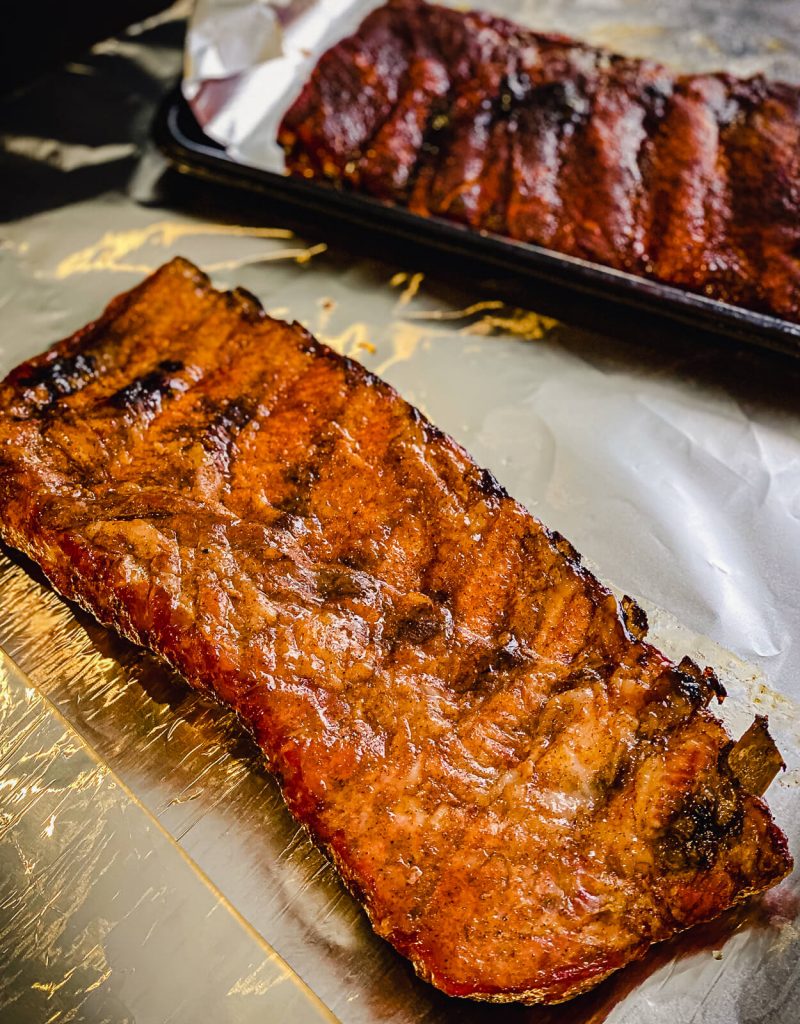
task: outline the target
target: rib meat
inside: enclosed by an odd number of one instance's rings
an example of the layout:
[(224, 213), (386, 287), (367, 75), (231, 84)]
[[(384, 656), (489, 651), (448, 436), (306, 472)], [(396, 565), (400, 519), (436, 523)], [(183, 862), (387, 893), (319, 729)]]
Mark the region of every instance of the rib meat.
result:
[(646, 622), (632, 601), (619, 606), (564, 539), (543, 527), (461, 449), (377, 377), (318, 343), (302, 327), (270, 319), (246, 292), (218, 293), (195, 267), (176, 259), (111, 304), (100, 319), (13, 371), (0, 386), (0, 526), (4, 540), (34, 559), (61, 593), (174, 666), (192, 686), (236, 710), (278, 777), (289, 809), (329, 854), (380, 934), (411, 959), (419, 974), (450, 994), (490, 1000), (561, 1001), (587, 989), (658, 942), (778, 882), (792, 868), (786, 842), (759, 795), (781, 764), (761, 719), (735, 746), (706, 705), (723, 691), (710, 668), (702, 671), (687, 658), (676, 666), (644, 640)]
[[(678, 75), (651, 61), (629, 59), (558, 36), (536, 33), (499, 18), (432, 5), (422, 0), (392, 0), (367, 18), (360, 30), (325, 53), (279, 131), (290, 173), (326, 178), (405, 205), (422, 216), (434, 215), (642, 275), (726, 301), (800, 321), (800, 87), (724, 75)], [(404, 60), (393, 63), (384, 88), (338, 89), (339, 67), (367, 63), (377, 23), (403, 43)], [(366, 141), (348, 125), (378, 121), (383, 126)], [(346, 169), (366, 166), (370, 173), (356, 174)]]

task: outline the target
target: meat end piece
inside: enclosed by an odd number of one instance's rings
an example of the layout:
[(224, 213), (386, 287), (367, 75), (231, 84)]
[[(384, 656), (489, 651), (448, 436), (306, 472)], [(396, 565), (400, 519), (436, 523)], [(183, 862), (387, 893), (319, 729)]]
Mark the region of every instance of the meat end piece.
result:
[(395, 108), (409, 61), (413, 59), (402, 16), (403, 4), (395, 4), (378, 9), (366, 18), (357, 34), (343, 40), (324, 54), (316, 70), (285, 117), (279, 129), (279, 141), (286, 151), (288, 168), (292, 173), (308, 177), (320, 176), (339, 181), (353, 176), (356, 162), (369, 142)]

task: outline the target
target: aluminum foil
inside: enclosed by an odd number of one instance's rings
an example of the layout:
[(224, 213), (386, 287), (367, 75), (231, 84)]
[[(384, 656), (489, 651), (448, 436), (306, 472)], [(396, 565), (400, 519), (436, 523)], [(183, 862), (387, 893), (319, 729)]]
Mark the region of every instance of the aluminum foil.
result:
[[(800, 858), (800, 447), (800, 367), (760, 353), (703, 343), (679, 327), (670, 341), (615, 339), (613, 321), (585, 333), (502, 301), (491, 282), (423, 275), (415, 265), (364, 260), (320, 226), (314, 240), (295, 237), (266, 206), (233, 211), (222, 193), (164, 183), (146, 147), (148, 118), (181, 63), (181, 22), (173, 15), (109, 43), (0, 110), (2, 196), (12, 216), (0, 229), (0, 373), (96, 316), (109, 298), (176, 253), (208, 269), (219, 285), (241, 284), (260, 297), (272, 314), (300, 320), (323, 340), (380, 373), (462, 443), (541, 519), (570, 538), (601, 578), (638, 598), (650, 613), (655, 643), (717, 667), (731, 694), (723, 713), (738, 736), (756, 711), (767, 714), (788, 766), (767, 797)], [(217, 986), (207, 937), (234, 960), (276, 952), (344, 1023), (502, 1024), (676, 1024), (795, 1024), (800, 993), (800, 886), (796, 875), (762, 899), (653, 951), (645, 961), (621, 972), (590, 995), (556, 1009), (484, 1007), (448, 999), (413, 977), (408, 965), (375, 935), (326, 862), (288, 816), (256, 752), (225, 714), (207, 705), (160, 666), (56, 597), (32, 567), (0, 552), (0, 644), (24, 684), (0, 686), (0, 759), (18, 792), (42, 778), (36, 759), (21, 756), (26, 701), (42, 701), (74, 745), (116, 783), (102, 798), (73, 807), (75, 819), (120, 842), (114, 886), (105, 890), (76, 831), (46, 833), (61, 793), (53, 788), (17, 822), (13, 803), (0, 814), (0, 903), (0, 1020), (41, 1021), (39, 997), (68, 1019), (146, 1020), (168, 1016), (146, 1008), (147, 988), (169, 993), (173, 949), (191, 960), (200, 1002), (170, 1007), (176, 1021), (236, 1018), (237, 981)], [(128, 905), (113, 893), (138, 893), (140, 865), (124, 852), (149, 846), (171, 863), (190, 858), (175, 914), (162, 902), (144, 903), (151, 943), (164, 931), (163, 955), (145, 964), (126, 941), (113, 949), (82, 986), (60, 983), (73, 967), (72, 947), (36, 923), (47, 894), (49, 857), (77, 867), (59, 889), (65, 935), (79, 934), (95, 918), (124, 934)], [(268, 983), (251, 982), (263, 1020), (308, 1019), (302, 1009), (283, 1011)], [(762, 35), (778, 38), (792, 5), (762, 4)], [(121, 831), (116, 806), (131, 799), (151, 831)], [(109, 994), (102, 1015), (91, 1016), (85, 990), (110, 969), (96, 991)], [(89, 904), (67, 898), (81, 878), (78, 865), (87, 869)], [(610, 2), (602, 8), (606, 24), (624, 24), (624, 8)], [(194, 911), (215, 901), (219, 906), (201, 929)], [(24, 855), (9, 883), (5, 869), (18, 847)], [(259, 941), (248, 947), (235, 921)]]
[[(283, 153), (276, 141), (279, 124), (324, 51), (354, 31), (366, 15), (382, 4), (383, 0), (226, 0), (199, 0), (194, 11), (187, 39), (183, 92), (205, 132), (224, 146), (231, 157), (245, 164), (271, 171), (285, 171)], [(771, 77), (800, 83), (800, 5), (791, 0), (673, 0), (655, 4), (648, 0), (488, 0), (466, 5), (460, 0), (437, 0), (452, 7), (473, 6), (496, 13), (537, 30), (562, 32), (626, 55), (659, 59), (682, 71), (727, 70), (743, 77), (762, 71)]]
[(4, 654), (0, 653), (0, 905), (4, 921), (0, 931), (0, 1019), (19, 1022), (70, 1020), (99, 1021), (213, 1020), (219, 1024), (253, 1024), (264, 1019), (264, 997), (267, 992), (277, 1019), (296, 1019), (321, 1024), (334, 1020), (309, 991), (190, 864), (169, 837)]

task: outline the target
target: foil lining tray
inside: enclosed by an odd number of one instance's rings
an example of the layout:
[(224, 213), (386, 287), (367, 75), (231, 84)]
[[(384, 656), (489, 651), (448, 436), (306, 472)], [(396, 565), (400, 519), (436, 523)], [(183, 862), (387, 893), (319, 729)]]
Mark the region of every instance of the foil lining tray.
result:
[[(0, 170), (17, 211), (0, 229), (0, 373), (93, 318), (109, 298), (173, 255), (183, 254), (209, 271), (219, 285), (240, 284), (259, 296), (272, 314), (298, 319), (324, 341), (381, 374), (465, 446), (543, 521), (567, 535), (601, 578), (639, 599), (651, 616), (655, 643), (717, 667), (731, 694), (723, 712), (732, 732), (740, 735), (754, 712), (766, 713), (788, 765), (767, 796), (797, 858), (800, 854), (800, 417), (800, 369), (755, 352), (705, 345), (678, 331), (668, 346), (643, 336), (631, 341), (571, 327), (502, 300), (492, 281), (423, 273), (412, 263), (362, 258), (334, 236), (296, 237), (267, 211), (243, 211), (220, 194), (169, 178), (142, 148), (154, 105), (181, 63), (181, 24), (174, 16), (99, 47), (85, 60), (0, 109)], [(0, 553), (0, 644), (5, 654), (0, 700), (0, 1022), (77, 1019), (132, 1020), (305, 1020), (327, 1011), (345, 1024), (600, 1024), (758, 1024), (795, 1024), (800, 993), (800, 888), (797, 873), (766, 897), (658, 949), (587, 996), (558, 1008), (487, 1007), (448, 999), (414, 977), (408, 965), (377, 938), (324, 859), (289, 817), (256, 752), (228, 716), (205, 703), (159, 665), (61, 600), (28, 564), (6, 550)], [(164, 894), (135, 903), (151, 884), (148, 860), (160, 865)], [(324, 1011), (293, 978), (271, 984), (285, 963), (320, 999)], [(69, 115), (51, 116), (52, 95), (69, 97)], [(190, 960), (192, 971), (181, 975), (173, 956)], [(172, 1017), (161, 1010), (173, 987)]]

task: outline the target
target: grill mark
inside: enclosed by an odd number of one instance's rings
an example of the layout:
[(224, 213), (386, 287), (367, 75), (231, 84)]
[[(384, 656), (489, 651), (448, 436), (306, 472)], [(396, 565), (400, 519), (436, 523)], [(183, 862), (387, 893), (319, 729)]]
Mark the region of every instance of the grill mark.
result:
[[(142, 376), (153, 370), (152, 355), (155, 339), (148, 334), (146, 318), (142, 316), (140, 304), (145, 302), (155, 319), (174, 323), (175, 338), (191, 336), (191, 332), (206, 318), (208, 308), (215, 301), (201, 288), (208, 283), (208, 278), (186, 261), (177, 260), (161, 269), (128, 294), (114, 299), (99, 320), (84, 331), (79, 332), (71, 342), (70, 347), (94, 358), (98, 372), (86, 385), (65, 400), (74, 414), (91, 419), (98, 414), (101, 419), (108, 413), (108, 398), (137, 376)], [(190, 281), (196, 289), (200, 289), (196, 302), (183, 314), (175, 307), (172, 290), (163, 286), (163, 282), (173, 276), (176, 286)], [(104, 424), (99, 431), (108, 434)]]
[(206, 426), (199, 432), (201, 443), (211, 456), (219, 470), (226, 475), (229, 471), (234, 446), (239, 435), (252, 421), (256, 412), (256, 403), (251, 399), (241, 397), (224, 401), (216, 407), (209, 402), (211, 417)]
[(3, 386), (44, 387), (54, 403), (59, 400), (63, 401), (91, 387), (102, 372), (102, 354), (109, 346), (110, 338), (116, 352), (124, 346), (124, 332), (120, 331), (118, 325), (129, 320), (128, 311), (145, 292), (153, 288), (154, 279), (147, 279), (129, 293), (115, 296), (99, 318), (60, 343), (58, 353), (48, 352), (11, 371)]
[[(746, 252), (752, 275), (758, 283), (757, 294), (752, 300), (768, 311), (773, 308), (795, 318), (800, 307), (800, 267), (789, 262), (799, 256), (796, 248), (800, 241), (800, 141), (798, 99), (794, 98), (794, 111), (782, 97), (780, 87), (769, 85), (760, 77), (745, 83), (737, 83), (735, 94), (740, 106), (741, 115), (722, 129), (721, 144), (730, 164), (736, 167), (731, 198), (731, 232), (741, 251)], [(793, 139), (782, 138), (782, 151), (773, 139), (765, 138), (763, 120), (767, 118), (767, 132), (770, 126), (767, 111), (774, 112), (778, 106), (788, 115), (779, 124), (782, 132), (792, 132)], [(781, 296), (779, 287), (770, 295), (770, 289), (782, 279), (792, 281), (795, 292), (794, 304)], [(782, 267), (768, 248), (770, 235), (781, 245), (789, 259)]]
[(17, 378), (18, 385), (26, 391), (44, 391), (43, 396), (30, 395), (30, 400), (40, 414), (50, 409), (61, 399), (75, 394), (84, 388), (98, 375), (97, 360), (93, 355), (81, 351), (72, 355), (60, 357), (46, 361), (34, 367), (23, 376)]
[(646, 273), (696, 291), (718, 296), (721, 282), (738, 278), (730, 263), (734, 258), (726, 231), (729, 218), (726, 160), (720, 142), (721, 124), (725, 121), (729, 87), (723, 76), (697, 75), (678, 78), (659, 131), (654, 136), (647, 153), (650, 217), (647, 234), (650, 262), (643, 267)]
[[(494, 108), (499, 102), (507, 77), (507, 64), (515, 59), (509, 49), (509, 37), (515, 36), (517, 30), (507, 22), (487, 15), (470, 14), (445, 23), (445, 31), (436, 25), (435, 39), (450, 72), (450, 86), (438, 102), (432, 105), (419, 160), (409, 190), (409, 207), (416, 212), (441, 215), (467, 223), (476, 221), (466, 196), (465, 178), (469, 160), (485, 161), (485, 153), (474, 146), (472, 138), (492, 125)], [(472, 178), (472, 190), (480, 191)]]
[[(351, 445), (350, 437), (363, 435), (360, 426), (387, 391), (387, 386), (357, 364), (346, 363), (337, 370), (349, 390), (349, 395), (339, 388), (335, 404), (324, 411), (330, 418), (330, 429), (327, 434), (318, 432), (314, 439), (317, 444), (322, 440), (333, 442), (325, 446), (325, 459), (319, 460), (311, 497), (311, 511), (319, 521), (322, 530), (337, 538), (331, 556), (340, 561), (342, 554), (352, 556), (354, 539), (358, 537), (361, 527), (369, 528), (367, 508), (348, 531), (338, 520), (338, 506), (342, 477), (347, 476), (354, 486), (357, 480), (370, 475), (358, 497), (369, 499), (374, 491), (377, 472), (381, 474), (380, 497), (388, 504), (399, 497), (406, 509), (408, 495), (398, 477), (399, 466), (392, 453), (401, 449), (407, 436), (406, 430), (415, 422), (402, 415), (396, 428), (374, 435), (356, 449)], [(381, 575), (380, 560), (368, 559), (376, 575)], [(331, 360), (332, 367), (342, 361), (337, 357)]]
[[(232, 400), (229, 395), (231, 372), (237, 373), (241, 394), (247, 394), (251, 388), (263, 389), (277, 372), (282, 359), (276, 354), (271, 360), (263, 357), (271, 328), (259, 303), (240, 288), (232, 292), (213, 293), (204, 320), (176, 333), (171, 346), (176, 356), (164, 362), (171, 367), (186, 361), (191, 364), (191, 371), (182, 378), (183, 386), (161, 409), (145, 435), (126, 439), (125, 450), (126, 459), (160, 444), (178, 461), (182, 450), (199, 442), (222, 477), (229, 478), (238, 439), (256, 413), (256, 404), (244, 399)], [(191, 488), (194, 475), (185, 473), (181, 484)]]
[(160, 412), (164, 402), (186, 388), (185, 383), (173, 376), (184, 365), (173, 360), (166, 360), (159, 364), (159, 368), (136, 378), (118, 390), (108, 398), (108, 404), (121, 411), (132, 412), (143, 417)]
[(588, 109), (587, 102), (577, 82), (566, 76), (572, 49), (582, 52), (580, 47), (554, 42), (540, 47), (536, 65), (526, 64), (525, 71), (531, 83), (513, 112), (515, 127), (510, 159), (511, 169), (506, 217), (508, 230), (512, 237), (546, 246), (551, 244), (558, 227), (562, 206), (559, 184), (567, 143), (585, 117)]
[[(265, 485), (271, 487), (268, 501), (281, 515), (275, 522), (276, 527), (294, 530), (298, 521), (313, 519), (314, 488), (327, 463), (338, 427), (336, 416), (344, 406), (346, 399), (341, 385), (335, 382), (347, 379), (348, 367), (337, 367), (335, 361), (327, 357), (330, 351), (325, 346), (309, 347), (308, 339), (301, 334), (297, 348), (304, 361), (297, 374), (287, 376), (285, 372), (278, 387), (270, 394), (268, 403), (260, 401), (259, 416), (268, 420), (271, 426), (271, 437), (254, 435), (254, 442), (260, 452), (259, 458), (266, 465), (277, 470)], [(292, 430), (291, 442), (302, 455), (298, 460), (286, 450), (279, 452), (258, 448), (259, 441), (270, 445), (282, 436), (284, 417)], [(230, 491), (237, 491), (236, 462), (242, 455), (242, 450), (234, 450), (229, 472)], [(296, 428), (299, 421), (310, 431), (307, 437), (299, 434)], [(313, 523), (308, 523), (318, 537), (320, 532)], [(333, 382), (327, 379), (332, 374)]]
[(284, 479), (293, 489), (291, 493), (276, 506), (282, 511), (305, 518), (309, 516), (312, 505), (312, 494), (314, 486), (320, 477), (320, 467), (332, 447), (333, 439), (330, 426), (325, 425), (320, 427), (309, 443), (309, 455), (304, 460), (287, 468), (284, 472)]
[(646, 140), (652, 135), (665, 94), (671, 87), (671, 76), (658, 65), (611, 57), (609, 72), (601, 75), (600, 83), (592, 98), (592, 110), (577, 142), (576, 177), (580, 184), (572, 212), (566, 210), (566, 216), (576, 224), (575, 247), (580, 255), (622, 269), (643, 269), (645, 248), (644, 231), (640, 219), (640, 205), (644, 189), (641, 157)]

